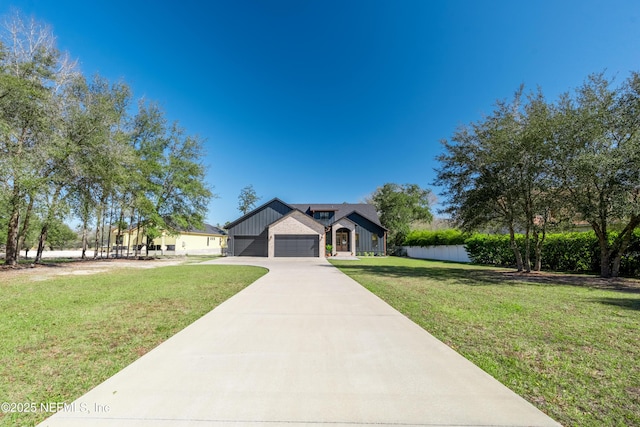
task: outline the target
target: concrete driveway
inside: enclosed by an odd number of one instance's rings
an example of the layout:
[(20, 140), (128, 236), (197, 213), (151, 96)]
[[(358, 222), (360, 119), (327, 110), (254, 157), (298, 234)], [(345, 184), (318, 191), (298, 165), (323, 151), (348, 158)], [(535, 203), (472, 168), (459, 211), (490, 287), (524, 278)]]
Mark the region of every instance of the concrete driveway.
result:
[(558, 424), (322, 259), (225, 258), (211, 263), (260, 265), (271, 269), (268, 274), (79, 399), (68, 410), (59, 412), (40, 425), (47, 426), (341, 426), (373, 425), (412, 426), (554, 426)]

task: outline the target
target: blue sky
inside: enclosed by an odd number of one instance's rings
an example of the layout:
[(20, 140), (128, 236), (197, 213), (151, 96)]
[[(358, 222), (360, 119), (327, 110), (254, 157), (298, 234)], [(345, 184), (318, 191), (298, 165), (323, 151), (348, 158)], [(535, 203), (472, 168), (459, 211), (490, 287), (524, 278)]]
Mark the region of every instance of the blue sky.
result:
[(385, 182), (412, 183), (439, 191), (431, 186), (441, 139), (450, 137), (456, 128), (490, 113), (495, 100), (509, 98), (522, 82), (530, 89), (540, 86), (549, 100), (580, 85), (588, 74), (605, 70), (622, 81), (633, 71), (640, 71), (640, 4), (637, 0), (527, 1), (430, 1), (426, 0), (306, 1), (158, 1), (131, 0), (87, 1), (11, 0), (0, 8), (4, 16), (12, 6), (52, 26), (60, 48), (79, 60), (82, 73), (127, 81), (136, 96), (159, 102), (170, 118), (206, 140), (208, 179), (219, 197), (211, 202), (208, 223), (223, 223), (239, 217), (237, 197), (244, 186), (252, 184), (264, 203), (275, 196), (289, 203), (359, 202)]

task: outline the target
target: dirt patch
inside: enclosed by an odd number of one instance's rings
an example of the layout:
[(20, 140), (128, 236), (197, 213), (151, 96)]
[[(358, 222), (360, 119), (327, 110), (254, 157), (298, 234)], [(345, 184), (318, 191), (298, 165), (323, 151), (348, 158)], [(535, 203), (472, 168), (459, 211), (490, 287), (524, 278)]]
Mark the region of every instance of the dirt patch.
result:
[(0, 267), (0, 280), (21, 276), (29, 276), (34, 281), (43, 281), (55, 276), (66, 275), (86, 275), (100, 273), (117, 268), (154, 268), (182, 264), (186, 262), (187, 258), (148, 259), (109, 259), (87, 260), (73, 260), (66, 262), (47, 262), (43, 264), (22, 264), (14, 267), (4, 266)]

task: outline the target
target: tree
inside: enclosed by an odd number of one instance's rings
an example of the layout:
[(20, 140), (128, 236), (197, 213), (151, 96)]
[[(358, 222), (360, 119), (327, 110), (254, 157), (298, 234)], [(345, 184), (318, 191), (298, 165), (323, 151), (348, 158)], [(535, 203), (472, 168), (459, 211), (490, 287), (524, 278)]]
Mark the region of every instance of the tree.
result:
[(255, 208), (255, 204), (262, 198), (258, 197), (252, 185), (248, 185), (242, 189), (238, 198), (238, 209), (243, 215)]
[(506, 228), (509, 233), (517, 265), (519, 271), (524, 270), (521, 252), (515, 241), (515, 235), (521, 213), (519, 201), (518, 164), (519, 155), (518, 151), (520, 127), (517, 118), (522, 93), (522, 88), (516, 92), (513, 103), (498, 102), (494, 112), (483, 120), (459, 128), (454, 134), (450, 141), (441, 141), (446, 151), (436, 158), (443, 164), (437, 171), (436, 184), (444, 187), (447, 198), (447, 208), (443, 211), (450, 214), (455, 224), (464, 230), (471, 231), (491, 224)]
[(48, 233), (47, 242), (51, 250), (58, 249), (60, 250), (68, 248), (78, 239), (77, 233), (71, 229), (68, 225), (58, 220), (56, 220), (50, 224)]
[[(448, 205), (445, 210), (459, 227), (468, 231), (491, 226), (508, 230), (512, 249), (514, 253), (518, 271), (531, 271), (531, 240), (535, 241), (536, 269), (541, 265), (541, 247), (549, 217), (548, 165), (549, 119), (549, 109), (540, 91), (528, 95), (523, 101), (523, 86), (516, 91), (512, 102), (498, 101), (492, 114), (479, 121), (457, 129), (450, 141), (443, 141), (445, 152), (437, 158), (443, 164), (437, 171), (436, 184), (444, 187)], [(516, 232), (524, 228), (525, 234), (524, 258), (515, 238)]]
[[(17, 14), (8, 20), (0, 35), (0, 110), (0, 186), (3, 193), (8, 194), (8, 216), (5, 264), (16, 265), (20, 248), (25, 236), (36, 195), (52, 170), (49, 162), (56, 141), (55, 132), (57, 97), (74, 72), (74, 65), (56, 49), (54, 36), (48, 27), (33, 20), (26, 20)], [(20, 229), (21, 215), (23, 227)]]
[[(622, 257), (627, 249), (634, 229), (640, 226), (640, 75), (634, 72), (620, 87), (612, 87), (611, 82), (601, 73), (589, 76), (573, 97), (568, 93), (562, 96), (556, 108), (557, 120), (552, 170), (559, 187), (559, 193), (565, 202), (570, 205), (577, 218), (588, 222), (598, 238), (600, 250), (601, 277), (618, 277)], [(613, 238), (611, 228), (619, 229)]]
[(424, 221), (429, 222), (433, 219), (430, 209), (430, 199), (432, 195), (431, 190), (423, 189), (415, 184), (407, 184), (401, 185), (393, 183), (386, 183), (381, 187), (377, 188), (375, 192), (367, 199), (369, 203), (373, 204), (378, 212), (382, 225), (389, 230), (388, 239), (390, 244), (394, 246), (401, 246), (409, 232), (412, 223), (418, 221)]

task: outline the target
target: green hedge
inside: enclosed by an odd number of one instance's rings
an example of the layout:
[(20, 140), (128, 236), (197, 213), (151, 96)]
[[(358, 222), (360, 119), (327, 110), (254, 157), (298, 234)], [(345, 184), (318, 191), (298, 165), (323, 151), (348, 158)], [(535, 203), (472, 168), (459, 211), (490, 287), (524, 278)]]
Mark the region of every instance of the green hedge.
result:
[[(548, 234), (542, 248), (542, 269), (550, 271), (566, 271), (582, 273), (598, 273), (600, 269), (600, 257), (598, 240), (594, 232), (574, 232), (568, 233)], [(474, 263), (502, 266), (515, 266), (515, 257), (511, 249), (509, 236), (501, 235), (487, 235), (475, 234), (465, 241), (465, 246), (470, 258)], [(621, 262), (620, 274), (626, 276), (640, 276), (640, 230), (635, 230), (631, 244)], [(516, 240), (524, 256), (524, 235), (517, 235)], [(533, 261), (535, 255), (532, 248), (531, 256)], [(611, 233), (611, 238), (615, 238), (615, 233)]]
[(464, 244), (469, 235), (458, 230), (452, 229), (445, 230), (433, 231), (419, 230), (411, 231), (405, 240), (404, 246), (417, 246), (421, 247), (447, 245), (460, 245)]
[[(510, 245), (509, 235), (500, 235), (478, 234), (469, 235), (456, 230), (443, 230), (441, 231), (414, 231), (409, 234), (405, 242), (406, 246), (428, 246), (464, 244), (473, 263), (510, 267), (515, 266), (515, 257)], [(577, 232), (548, 234), (542, 248), (542, 269), (549, 271), (565, 271), (585, 273), (598, 273), (600, 261), (598, 240), (593, 231), (589, 232)], [(621, 274), (627, 276), (640, 276), (640, 228), (634, 232), (631, 244), (621, 263)], [(525, 237), (521, 235), (516, 235), (516, 240), (524, 256), (524, 249)], [(531, 255), (532, 263), (535, 256), (532, 243)], [(615, 238), (615, 233), (611, 233), (611, 238)]]

